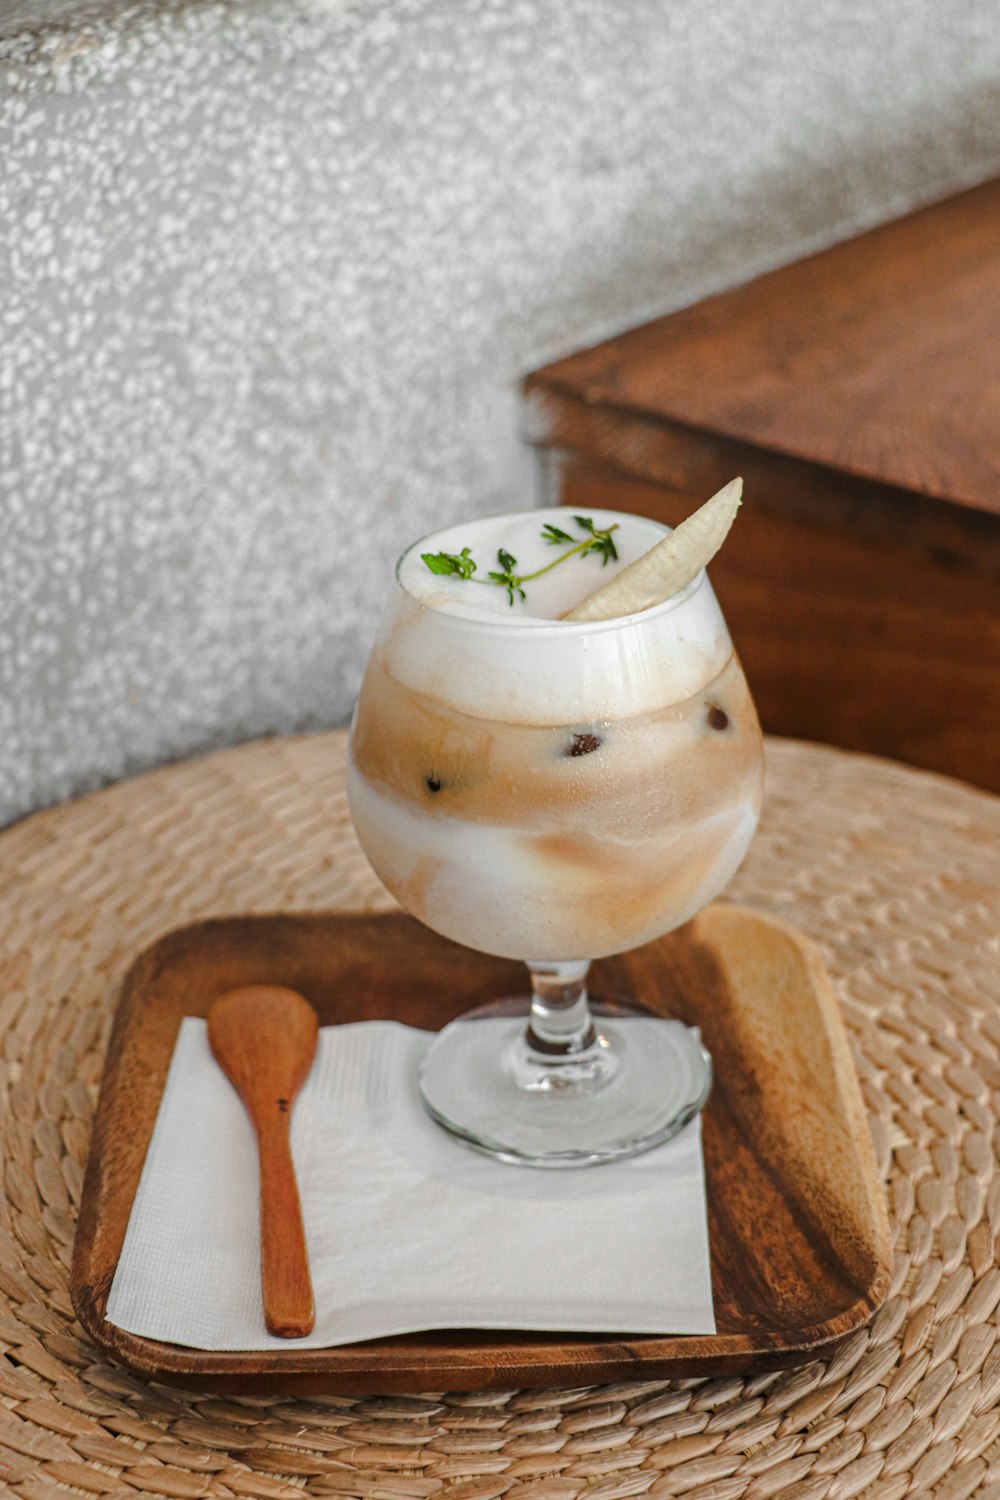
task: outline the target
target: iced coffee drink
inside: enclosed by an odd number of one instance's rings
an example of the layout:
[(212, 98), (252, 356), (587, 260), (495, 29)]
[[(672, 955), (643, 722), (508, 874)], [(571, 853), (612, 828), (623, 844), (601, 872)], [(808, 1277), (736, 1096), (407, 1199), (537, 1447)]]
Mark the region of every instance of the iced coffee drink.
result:
[[(614, 1092), (619, 1052), (628, 1047), (630, 1020), (574, 1028), (565, 999), (590, 960), (645, 944), (689, 919), (722, 890), (743, 858), (756, 827), (761, 797), (761, 738), (754, 707), (712, 588), (704, 571), (667, 601), (628, 616), (577, 624), (562, 616), (662, 539), (667, 530), (650, 520), (599, 509), (579, 516), (553, 509), (509, 514), (451, 527), (419, 542), (402, 556), (360, 696), (351, 738), (348, 793), (357, 834), (375, 870), (403, 907), (432, 929), (474, 949), (529, 962), (536, 994), (549, 995), (548, 1017), (537, 1003), (529, 1027), (494, 1016), (459, 1024), (467, 1045), (505, 1048), (504, 1077), (539, 1100), (551, 1135), (554, 1110), (573, 1093)], [(496, 1141), (496, 1118), (488, 1128), (458, 1132), (510, 1159), (540, 1160), (547, 1152)], [(558, 1155), (572, 1154), (571, 1108), (557, 1116)], [(622, 1151), (592, 1151), (583, 1159), (600, 1160)], [(518, 1036), (509, 1046), (494, 1027)], [(453, 1129), (450, 1111), (433, 1109)]]

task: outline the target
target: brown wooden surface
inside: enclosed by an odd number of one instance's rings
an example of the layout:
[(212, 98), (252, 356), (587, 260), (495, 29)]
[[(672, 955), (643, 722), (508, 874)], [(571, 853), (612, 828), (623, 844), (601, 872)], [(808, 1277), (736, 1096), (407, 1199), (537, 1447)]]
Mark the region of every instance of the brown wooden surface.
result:
[(595, 404), (647, 413), (857, 476), (1000, 515), (1000, 179), (940, 203), (547, 367), (540, 383)]
[(205, 1015), (216, 996), (239, 985), (281, 983), (302, 991), (324, 1022), (391, 1017), (434, 1029), (473, 1004), (523, 987), (520, 966), (457, 948), (397, 913), (220, 919), (168, 934), (139, 959), (126, 979), (111, 1040), (80, 1209), (71, 1280), (74, 1307), (91, 1337), (138, 1369), (161, 1379), (233, 1390), (362, 1392), (556, 1385), (744, 1369), (824, 1346), (867, 1321), (886, 1295), (891, 1274), (885, 1208), (846, 1038), (815, 950), (784, 925), (737, 907), (715, 906), (683, 929), (639, 951), (595, 964), (593, 993), (640, 1001), (699, 1025), (716, 1063), (716, 1085), (705, 1117), (704, 1136), (717, 1333), (714, 1337), (597, 1337), (467, 1331), (413, 1335), (332, 1349), (230, 1354), (190, 1350), (129, 1335), (104, 1321), (104, 1312), (180, 1021), (185, 1014)]
[(549, 497), (575, 506), (599, 504), (649, 514), (673, 524), (737, 473), (745, 479), (745, 505), (732, 536), (711, 570), (754, 691), (765, 730), (887, 755), (1000, 790), (1000, 184), (994, 182), (551, 365), (528, 379), (529, 435), (546, 453)]

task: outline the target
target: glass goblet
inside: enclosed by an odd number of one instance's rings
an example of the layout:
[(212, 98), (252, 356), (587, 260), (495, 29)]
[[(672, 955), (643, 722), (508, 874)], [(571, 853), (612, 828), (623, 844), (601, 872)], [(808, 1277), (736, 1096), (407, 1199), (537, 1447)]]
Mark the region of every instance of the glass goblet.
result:
[(482, 952), (527, 961), (531, 993), (483, 1006), (451, 1023), (430, 1043), (418, 1080), (424, 1103), (436, 1120), (471, 1145), (508, 1161), (553, 1168), (598, 1163), (648, 1150), (674, 1134), (705, 1103), (711, 1083), (711, 1064), (696, 1032), (638, 1006), (590, 1002), (585, 984), (590, 961), (641, 946), (684, 923), (723, 890), (747, 851), (759, 816), (762, 784), (761, 736), (754, 707), (711, 585), (703, 572), (673, 599), (637, 614), (593, 624), (453, 612), (428, 605), (405, 586), (403, 554), (365, 676), (351, 732), (348, 790), (355, 831), (377, 874), (405, 909), (438, 933)]

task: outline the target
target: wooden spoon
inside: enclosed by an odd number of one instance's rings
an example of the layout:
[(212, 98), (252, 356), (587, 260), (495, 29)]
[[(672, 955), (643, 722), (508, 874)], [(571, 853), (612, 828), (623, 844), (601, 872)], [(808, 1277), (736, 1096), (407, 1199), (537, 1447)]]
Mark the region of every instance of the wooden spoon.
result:
[(256, 1131), (260, 1168), (262, 1289), (267, 1329), (271, 1334), (287, 1338), (302, 1337), (313, 1331), (315, 1311), (301, 1209), (290, 1146), (289, 1129), (293, 1102), (314, 1061), (319, 1023), (311, 1005), (296, 991), (263, 984), (234, 990), (214, 1000), (208, 1015), (208, 1035), (213, 1054), (246, 1106)]

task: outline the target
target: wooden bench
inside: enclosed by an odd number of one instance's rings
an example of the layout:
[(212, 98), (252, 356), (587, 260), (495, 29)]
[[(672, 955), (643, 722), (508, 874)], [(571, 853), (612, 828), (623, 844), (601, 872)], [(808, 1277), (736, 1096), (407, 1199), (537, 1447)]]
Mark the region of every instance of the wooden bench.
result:
[(575, 507), (606, 505), (676, 522), (734, 474), (744, 475), (746, 504), (711, 572), (768, 731), (894, 756), (1000, 791), (1000, 180), (970, 191), (543, 368), (527, 379), (529, 437), (542, 451), (547, 495)]

